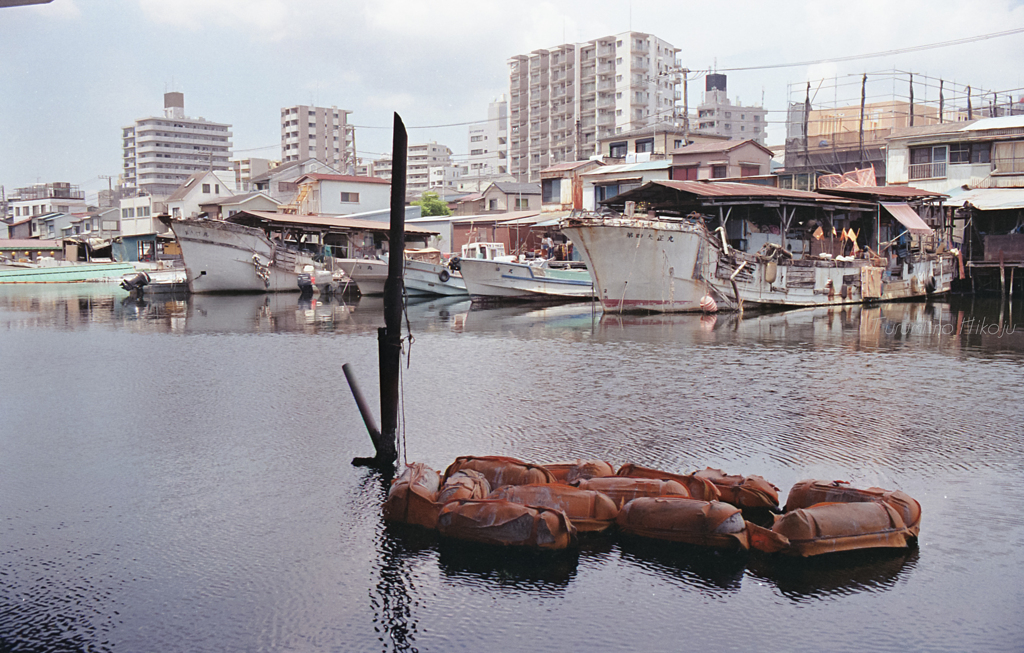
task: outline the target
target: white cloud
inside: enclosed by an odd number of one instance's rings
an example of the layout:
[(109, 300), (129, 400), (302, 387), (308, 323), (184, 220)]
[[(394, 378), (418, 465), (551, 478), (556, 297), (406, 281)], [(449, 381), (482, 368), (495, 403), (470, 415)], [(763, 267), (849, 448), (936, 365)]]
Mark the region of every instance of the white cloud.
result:
[(257, 35), (277, 40), (288, 36), (291, 15), (290, 4), (282, 0), (139, 0), (139, 5), (145, 15), (155, 22), (191, 30), (201, 30), (206, 28), (255, 30)]
[(33, 6), (32, 8), (35, 12), (48, 19), (73, 20), (81, 17), (82, 13), (75, 0), (56, 0), (47, 4)]

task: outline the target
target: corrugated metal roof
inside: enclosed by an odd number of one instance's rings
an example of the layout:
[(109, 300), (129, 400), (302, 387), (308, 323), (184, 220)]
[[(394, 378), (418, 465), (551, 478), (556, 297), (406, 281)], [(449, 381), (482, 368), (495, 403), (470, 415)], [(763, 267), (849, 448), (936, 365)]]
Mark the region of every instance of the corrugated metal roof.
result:
[(654, 181), (649, 183), (661, 185), (680, 191), (704, 197), (742, 197), (785, 198), (834, 201), (838, 198), (813, 192), (751, 184), (727, 182), (684, 181), (669, 180), (665, 181)]
[(587, 177), (616, 174), (630, 172), (639, 172), (651, 170), (662, 170), (671, 168), (672, 162), (667, 160), (662, 160), (658, 161), (650, 161), (637, 163), (613, 165), (606, 166), (581, 175)]
[(559, 163), (544, 169), (539, 172), (542, 174), (548, 172), (557, 172), (571, 170), (584, 166), (588, 164), (595, 163), (599, 165), (599, 166), (604, 164), (600, 161), (590, 160), (585, 160), (581, 161), (576, 161)]
[(0, 249), (7, 250), (58, 250), (62, 249), (62, 245), (60, 241), (52, 240), (28, 239), (0, 239)]
[[(314, 227), (372, 231), (380, 232), (389, 230), (390, 226), (388, 223), (334, 216), (289, 214), (260, 211), (242, 211), (229, 217), (226, 221), (244, 224), (245, 216), (252, 216), (270, 222), (285, 224), (304, 225)], [(417, 227), (406, 225), (404, 230), (408, 233), (425, 234), (436, 234), (437, 232)]]
[(705, 142), (695, 143), (673, 150), (672, 154), (682, 154), (680, 155), (722, 152), (727, 152), (748, 143), (754, 145), (770, 154), (774, 154), (770, 149), (762, 145), (751, 139), (744, 140), (733, 140), (721, 142)]
[(1003, 210), (1024, 208), (1024, 188), (995, 188), (991, 189), (976, 189), (960, 192), (951, 192), (947, 205), (954, 205), (959, 206), (967, 204), (979, 210)]
[(452, 223), (477, 222), (493, 222), (501, 224), (527, 218), (532, 218), (540, 214), (540, 210), (525, 211), (498, 213), (481, 214), (465, 216), (453, 216)]
[(1007, 129), (1024, 128), (1024, 115), (1012, 115), (992, 118), (983, 118), (961, 128), (959, 131), (971, 131), (990, 130)]
[(941, 198), (947, 196), (942, 193), (906, 186), (885, 186), (881, 187), (863, 186), (850, 186), (825, 189), (821, 189), (817, 192), (829, 195), (835, 195), (867, 199), (876, 198), (895, 198), (904, 199), (927, 198)]

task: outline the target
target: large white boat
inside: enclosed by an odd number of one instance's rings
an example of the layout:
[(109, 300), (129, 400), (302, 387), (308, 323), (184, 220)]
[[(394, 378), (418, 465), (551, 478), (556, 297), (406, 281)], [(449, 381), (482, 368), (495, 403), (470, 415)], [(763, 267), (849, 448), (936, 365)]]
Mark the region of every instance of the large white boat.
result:
[(340, 259), (336, 262), (356, 285), (361, 295), (383, 295), (385, 282), (388, 276), (388, 264), (386, 260), (375, 258), (364, 258), (362, 259)]
[[(224, 220), (164, 218), (173, 231), (181, 248), (190, 290), (195, 293), (230, 292), (276, 292), (300, 290), (300, 284), (311, 283), (321, 291), (343, 290), (350, 280), (340, 263), (360, 249), (358, 243), (374, 243), (374, 235), (387, 237), (388, 224), (333, 216), (301, 215), (255, 211), (241, 211)], [(432, 232), (411, 227), (406, 230), (406, 238), (414, 242), (424, 242)]]
[[(891, 204), (854, 198), (744, 184), (679, 181), (657, 181), (616, 197), (611, 204), (642, 203), (653, 209), (641, 219), (622, 215), (572, 215), (561, 228), (578, 248), (595, 281), (604, 310), (613, 312), (636, 311), (677, 312), (742, 308), (743, 304), (785, 307), (886, 301), (948, 292), (954, 274), (956, 254), (942, 250), (941, 244), (931, 252), (906, 248), (900, 256), (879, 256), (870, 248), (849, 256), (813, 251), (816, 247), (841, 252), (846, 239), (856, 252), (855, 239), (822, 238), (823, 226), (832, 229), (838, 224), (846, 235), (847, 224), (876, 223), (875, 249), (891, 249), (885, 238), (893, 233), (881, 227), (881, 211), (888, 211), (904, 231), (893, 242), (908, 234), (927, 237), (933, 231), (905, 204)], [(726, 225), (734, 208), (740, 216), (729, 229)], [(880, 189), (863, 190), (865, 196), (887, 195)], [(707, 225), (717, 219), (720, 226), (712, 231)], [(774, 218), (774, 239), (767, 225)]]
[(468, 292), (472, 297), (480, 299), (502, 299), (535, 300), (562, 298), (590, 298), (594, 287), (588, 270), (570, 269), (561, 269), (550, 267), (547, 261), (520, 263), (514, 257), (505, 256), (503, 243), (472, 243), (462, 247), (463, 256), (456, 264), (460, 270)]

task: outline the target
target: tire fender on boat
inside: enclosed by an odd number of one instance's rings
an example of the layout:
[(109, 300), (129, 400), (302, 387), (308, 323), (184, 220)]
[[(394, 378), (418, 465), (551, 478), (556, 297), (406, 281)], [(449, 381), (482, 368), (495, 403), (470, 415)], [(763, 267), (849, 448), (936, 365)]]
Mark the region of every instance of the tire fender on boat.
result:
[(442, 269), (437, 276), (442, 283), (446, 283), (450, 279), (450, 275), (448, 270)]

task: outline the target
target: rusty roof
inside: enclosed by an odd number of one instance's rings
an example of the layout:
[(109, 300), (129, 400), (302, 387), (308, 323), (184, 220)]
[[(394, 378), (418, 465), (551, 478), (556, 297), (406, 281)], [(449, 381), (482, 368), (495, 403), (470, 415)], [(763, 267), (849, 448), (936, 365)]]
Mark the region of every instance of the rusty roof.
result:
[[(239, 211), (225, 220), (241, 224), (246, 224), (258, 221), (307, 227), (312, 229), (321, 228), (343, 230), (356, 230), (386, 232), (390, 230), (390, 222), (355, 219), (338, 216), (333, 216), (314, 214), (291, 214), (261, 211)], [(413, 234), (429, 235), (439, 233), (428, 229), (406, 225), (404, 231)], [(250, 216), (256, 220), (246, 219)]]
[(654, 180), (634, 189), (622, 193), (602, 203), (611, 206), (623, 206), (626, 201), (647, 202), (665, 208), (685, 203), (711, 205), (746, 204), (763, 203), (797, 205), (828, 205), (850, 209), (862, 209), (871, 203), (858, 198), (848, 198), (814, 192), (780, 188), (745, 183), (665, 180)]
[(918, 199), (939, 199), (949, 197), (942, 193), (906, 186), (848, 186), (835, 188), (819, 189), (820, 193), (860, 199), (896, 199), (907, 201)]

